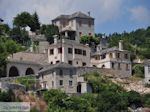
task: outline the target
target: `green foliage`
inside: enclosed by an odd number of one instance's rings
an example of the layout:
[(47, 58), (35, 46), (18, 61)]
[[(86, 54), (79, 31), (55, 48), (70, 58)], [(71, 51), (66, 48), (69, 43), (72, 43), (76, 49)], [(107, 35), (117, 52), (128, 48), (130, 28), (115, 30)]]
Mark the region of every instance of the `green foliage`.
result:
[(30, 13), (26, 12), (23, 12), (19, 14), (14, 18), (13, 23), (15, 27), (24, 28), (27, 26), (28, 26), (32, 29), (30, 30), (34, 32), (40, 29), (40, 25), (39, 18), (36, 12), (32, 15)]
[(144, 105), (144, 107), (149, 107), (150, 109), (150, 94), (144, 94), (142, 97), (142, 101)]
[(0, 35), (5, 34), (9, 34), (9, 30), (10, 30), (9, 26), (6, 24), (0, 24)]
[(126, 97), (122, 97), (121, 93), (117, 93), (110, 91), (104, 91), (100, 93), (97, 97), (97, 108), (98, 106), (97, 111), (100, 112), (110, 112), (108, 111), (113, 112), (119, 112), (125, 110), (127, 110), (128, 105), (128, 101)]
[(84, 35), (84, 36), (81, 37), (80, 42), (83, 44), (89, 44), (91, 46), (93, 42), (96, 46), (99, 42), (99, 38), (97, 37)]
[(142, 98), (140, 94), (134, 91), (129, 91), (127, 95), (128, 97), (128, 101), (130, 106), (137, 107), (141, 106), (142, 104)]
[(24, 31), (26, 30), (19, 27), (14, 27), (10, 32), (10, 36), (13, 40), (22, 45), (27, 45), (29, 41), (29, 37), (27, 31)]
[(104, 91), (105, 90), (117, 92), (123, 91), (123, 88), (120, 86), (114, 83), (113, 83), (105, 77), (103, 77), (103, 75), (96, 72), (92, 73), (88, 73), (84, 75), (85, 78), (91, 85), (94, 93), (98, 93)]
[(133, 74), (138, 77), (143, 78), (144, 78), (144, 66), (142, 65), (137, 64), (133, 66)]
[(39, 18), (36, 12), (31, 16), (31, 18), (32, 22), (31, 22), (29, 26), (30, 26), (31, 30), (31, 31), (35, 32), (35, 31), (40, 29), (40, 25)]
[(20, 77), (16, 79), (16, 83), (22, 84), (23, 85), (29, 90), (34, 90), (34, 86), (36, 82), (36, 78), (33, 76), (27, 76), (23, 77)]
[(13, 96), (14, 98), (14, 95), (11, 90), (7, 91), (1, 91), (0, 89), (0, 102), (9, 102), (14, 101)]
[(57, 26), (51, 25), (42, 25), (40, 30), (41, 34), (44, 34), (46, 36), (47, 40), (49, 43), (53, 43), (54, 41), (53, 35), (54, 37), (54, 35), (58, 35), (59, 34), (59, 30)]
[(31, 17), (30, 13), (26, 12), (23, 12), (19, 14), (14, 18), (13, 22), (13, 26), (14, 25), (17, 27), (23, 27), (30, 26), (30, 25), (32, 21), (32, 15)]

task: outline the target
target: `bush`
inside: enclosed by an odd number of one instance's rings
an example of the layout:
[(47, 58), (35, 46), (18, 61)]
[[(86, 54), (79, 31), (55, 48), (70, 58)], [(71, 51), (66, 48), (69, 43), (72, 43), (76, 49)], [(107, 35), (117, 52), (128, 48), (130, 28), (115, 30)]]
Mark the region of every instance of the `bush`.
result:
[(148, 94), (144, 94), (142, 97), (142, 101), (144, 105), (144, 107), (149, 107), (150, 109), (150, 93)]
[(144, 78), (144, 66), (142, 65), (137, 64), (133, 66), (133, 75), (138, 76), (136, 77)]

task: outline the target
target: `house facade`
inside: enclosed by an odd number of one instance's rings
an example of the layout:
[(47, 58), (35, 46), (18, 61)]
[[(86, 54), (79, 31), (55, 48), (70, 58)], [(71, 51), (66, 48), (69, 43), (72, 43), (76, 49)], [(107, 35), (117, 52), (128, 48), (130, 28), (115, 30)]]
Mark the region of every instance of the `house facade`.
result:
[(89, 15), (87, 15), (81, 12), (78, 12), (74, 13), (70, 15), (61, 15), (52, 20), (52, 23), (57, 26), (58, 26), (61, 36), (62, 35), (66, 37), (69, 37), (69, 39), (74, 40), (79, 43), (80, 41), (80, 37), (84, 35), (94, 36), (95, 35), (94, 28), (94, 18), (93, 18)]
[(121, 74), (126, 76), (130, 76), (132, 73), (132, 67), (130, 54), (132, 53), (128, 52), (130, 51), (124, 50), (123, 49), (122, 41), (119, 42), (119, 47), (105, 48), (106, 49), (100, 48), (98, 48), (97, 52), (93, 53), (91, 57), (91, 65), (99, 68), (106, 68), (113, 69), (119, 71), (120, 71)]
[(77, 93), (81, 93), (92, 92), (92, 88), (91, 87), (88, 83), (89, 82), (85, 81), (83, 76), (82, 76), (84, 72), (80, 68), (72, 66), (69, 64), (61, 62), (54, 65), (49, 66), (45, 68), (40, 71), (39, 70), (38, 76), (37, 76), (40, 82), (42, 90), (43, 89), (59, 89), (69, 94)]
[(145, 61), (144, 69), (145, 73), (145, 79), (144, 80), (146, 84), (150, 84), (150, 60), (146, 60), (148, 61)]
[(55, 38), (54, 40), (54, 44), (51, 44), (48, 49), (48, 59), (50, 64), (55, 64), (60, 62), (64, 62), (74, 66), (90, 66), (90, 48), (86, 45), (80, 44), (75, 41), (66, 39), (58, 40)]

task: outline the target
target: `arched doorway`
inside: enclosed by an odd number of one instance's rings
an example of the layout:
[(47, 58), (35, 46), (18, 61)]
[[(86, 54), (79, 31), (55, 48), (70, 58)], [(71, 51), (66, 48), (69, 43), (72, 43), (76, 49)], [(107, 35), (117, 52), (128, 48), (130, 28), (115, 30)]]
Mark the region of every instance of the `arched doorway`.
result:
[(12, 66), (9, 71), (9, 77), (12, 77), (19, 76), (19, 74), (18, 69), (14, 66)]
[(34, 70), (31, 68), (27, 68), (25, 75), (29, 75), (34, 74)]

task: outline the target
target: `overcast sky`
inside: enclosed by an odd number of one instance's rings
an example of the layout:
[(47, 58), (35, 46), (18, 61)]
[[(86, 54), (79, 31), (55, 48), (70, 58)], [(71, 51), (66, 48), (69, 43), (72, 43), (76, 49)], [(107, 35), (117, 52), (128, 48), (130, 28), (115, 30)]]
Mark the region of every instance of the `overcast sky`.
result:
[(105, 33), (107, 34), (115, 32), (131, 31), (136, 29), (139, 28), (145, 28), (150, 25), (150, 0), (0, 0), (0, 18), (4, 19), (4, 22), (10, 24), (8, 25), (12, 25), (12, 21), (15, 16), (19, 13), (23, 11), (27, 11), (31, 13), (35, 12), (36, 11), (38, 13), (40, 21), (43, 24), (47, 24), (51, 23), (51, 20), (57, 16), (61, 14), (70, 14), (79, 11), (86, 13), (90, 11), (91, 12), (91, 16), (95, 18), (95, 29), (96, 33)]

